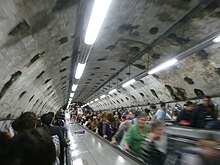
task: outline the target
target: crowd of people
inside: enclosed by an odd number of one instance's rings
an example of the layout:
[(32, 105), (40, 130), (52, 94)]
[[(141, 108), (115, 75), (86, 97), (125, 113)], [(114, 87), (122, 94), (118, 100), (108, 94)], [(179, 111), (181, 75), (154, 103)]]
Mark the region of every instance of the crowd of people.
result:
[(64, 138), (67, 130), (64, 124), (64, 116), (60, 111), (56, 115), (52, 112), (42, 115), (40, 119), (34, 114), (36, 113), (30, 112), (25, 112), (12, 122), (13, 132), (0, 132), (0, 160), (1, 164), (8, 165), (64, 165), (64, 150), (68, 145), (68, 139)]
[[(155, 164), (163, 164), (165, 161), (167, 149), (167, 143), (166, 136), (164, 133), (164, 126), (166, 122), (167, 118), (166, 113), (167, 113), (166, 104), (161, 102), (159, 110), (155, 105), (151, 105), (150, 109), (146, 109), (143, 111), (137, 111), (130, 109), (122, 109), (118, 111), (114, 111), (96, 112), (80, 114), (74, 114), (73, 117), (74, 120), (82, 125), (86, 128), (91, 130), (104, 138), (109, 141), (113, 144), (117, 144), (124, 150), (131, 152), (132, 154), (140, 156), (146, 163)], [(204, 129), (213, 129), (220, 130), (219, 120), (217, 120), (218, 114), (211, 102), (209, 97), (205, 96), (202, 104), (195, 105), (193, 102), (189, 101), (186, 102), (183, 109), (175, 115), (176, 117), (173, 121), (174, 125)]]
[[(122, 149), (129, 152), (138, 157), (143, 161), (151, 165), (167, 164), (172, 165), (173, 159), (170, 163), (167, 154), (167, 137), (164, 130), (167, 120), (167, 109), (166, 104), (161, 102), (159, 110), (156, 105), (150, 105), (150, 108), (143, 111), (138, 111), (131, 109), (122, 108), (121, 110), (100, 112), (85, 112), (82, 114), (77, 114), (77, 111), (73, 111), (71, 115), (71, 119), (97, 134), (107, 140), (111, 143), (117, 145)], [(11, 132), (0, 132), (0, 160), (1, 164), (14, 165), (64, 165), (64, 153), (69, 141), (65, 137), (67, 130), (64, 124), (64, 114), (60, 111), (58, 111), (55, 116), (53, 112), (42, 115), (39, 119), (34, 112), (25, 112), (12, 122), (13, 133)], [(192, 101), (187, 101), (184, 106), (184, 107), (180, 112), (173, 115), (173, 120), (174, 125), (189, 127), (220, 130), (218, 116), (217, 112), (211, 102), (209, 97), (204, 97), (202, 104), (195, 105)], [(205, 139), (198, 142), (199, 146), (196, 148), (186, 149), (182, 152), (182, 156), (177, 156), (183, 164), (189, 164), (189, 159), (194, 164), (204, 165), (207, 164), (218, 164), (220, 156), (218, 142), (210, 135)]]

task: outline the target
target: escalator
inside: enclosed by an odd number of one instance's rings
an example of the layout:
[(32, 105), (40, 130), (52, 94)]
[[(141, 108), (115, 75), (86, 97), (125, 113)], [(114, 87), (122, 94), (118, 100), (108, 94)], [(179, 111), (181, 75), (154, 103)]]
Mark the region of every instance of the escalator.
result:
[(97, 135), (90, 131), (85, 129), (81, 126), (77, 124), (71, 124), (67, 127), (69, 127), (68, 136), (70, 140), (69, 155), (69, 157), (71, 164), (76, 165), (137, 165), (144, 164), (127, 153), (122, 151), (123, 150), (118, 149), (105, 140), (101, 138)]

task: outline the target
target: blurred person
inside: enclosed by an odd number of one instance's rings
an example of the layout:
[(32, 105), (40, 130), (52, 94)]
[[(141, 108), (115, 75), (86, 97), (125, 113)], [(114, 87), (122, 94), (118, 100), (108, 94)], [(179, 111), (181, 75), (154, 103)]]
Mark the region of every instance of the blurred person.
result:
[(194, 109), (194, 103), (190, 101), (188, 101), (185, 103), (185, 107), (178, 115), (176, 121), (177, 124), (183, 126), (190, 126), (190, 122), (193, 109)]
[(196, 106), (192, 113), (191, 120), (190, 122), (192, 127), (201, 128), (205, 128), (206, 124), (207, 124), (212, 121), (216, 121), (217, 120), (217, 116), (215, 111), (214, 106), (211, 102), (210, 98), (208, 96), (204, 96), (203, 99), (203, 103)]
[(0, 131), (0, 164), (9, 164), (10, 158), (11, 160), (10, 153), (11, 138), (10, 135), (6, 132), (4, 132)]
[(147, 135), (149, 130), (149, 125), (146, 124), (147, 118), (148, 117), (144, 114), (142, 114), (137, 117), (137, 123), (133, 125), (132, 126), (128, 131), (126, 135), (125, 140), (123, 146), (124, 146), (124, 150), (128, 151), (132, 151), (136, 153), (139, 153), (141, 146), (141, 144), (144, 139)]
[(155, 118), (156, 120), (165, 121), (166, 117), (166, 104), (162, 102), (160, 104), (160, 109), (158, 109), (154, 116), (155, 116)]
[(111, 141), (113, 134), (112, 122), (115, 120), (112, 113), (108, 113), (107, 115), (107, 119), (104, 123), (103, 121), (103, 131), (102, 129), (103, 133), (103, 137), (108, 140)]
[(157, 111), (157, 109), (156, 105), (152, 104), (150, 107), (150, 113), (153, 115), (155, 115)]
[(150, 111), (151, 113), (150, 109), (145, 108), (144, 111), (144, 112), (147, 116), (147, 121), (150, 121), (151, 120)]
[(181, 157), (181, 165), (219, 165), (220, 161), (220, 154), (219, 143), (215, 140), (211, 134), (208, 134), (206, 139), (199, 140), (198, 145), (197, 147), (190, 147), (183, 149), (183, 151)]
[(32, 129), (37, 127), (38, 120), (36, 114), (32, 112), (28, 111), (29, 112), (25, 112), (18, 117), (18, 118), (14, 120), (12, 124), (12, 128), (18, 133), (20, 133), (26, 130)]
[(64, 148), (68, 146), (66, 140), (64, 138), (61, 128), (58, 126), (53, 126), (52, 123), (52, 116), (48, 114), (45, 114), (41, 116), (41, 122), (46, 125), (50, 132), (52, 136), (57, 135), (59, 137), (60, 145), (60, 155), (59, 160), (60, 158), (60, 164), (63, 165), (64, 163)]
[(31, 130), (26, 130), (21, 133), (17, 135), (12, 139), (11, 152), (10, 157), (11, 155), (11, 161), (10, 165), (53, 165), (55, 161), (56, 157), (55, 148), (54, 144), (51, 139), (51, 137), (48, 132), (44, 129), (40, 127), (39, 128), (29, 129)]
[(106, 112), (104, 112), (100, 114), (98, 118), (99, 118), (98, 125), (97, 123), (96, 133), (98, 133), (102, 138), (103, 136), (103, 123), (106, 122), (107, 118), (107, 116)]
[(120, 123), (119, 118), (114, 116), (114, 119), (111, 124), (112, 125), (112, 129), (113, 135), (117, 132), (120, 125)]
[(112, 139), (111, 143), (113, 144), (117, 144), (121, 146), (123, 146), (124, 141), (126, 136), (127, 131), (128, 131), (132, 124), (131, 120), (125, 120), (125, 121), (121, 123), (119, 127), (117, 132), (116, 132), (112, 138)]
[(93, 117), (89, 116), (88, 116), (86, 121), (84, 125), (82, 125), (86, 128), (91, 130), (92, 129)]
[(147, 139), (142, 143), (141, 152), (141, 157), (144, 161), (146, 163), (150, 165), (161, 165), (163, 164), (165, 160), (166, 148), (166, 138), (163, 131), (164, 131), (164, 124), (160, 121), (155, 121), (151, 123), (150, 132)]
[(139, 115), (143, 114), (143, 112), (141, 111), (135, 111), (134, 114), (134, 118), (132, 118), (132, 124), (136, 124), (137, 123), (137, 119)]

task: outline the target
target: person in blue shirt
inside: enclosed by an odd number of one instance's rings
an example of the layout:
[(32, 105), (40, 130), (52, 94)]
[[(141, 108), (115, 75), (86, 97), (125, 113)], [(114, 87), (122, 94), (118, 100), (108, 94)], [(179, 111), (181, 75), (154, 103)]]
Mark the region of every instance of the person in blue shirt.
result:
[(191, 115), (194, 108), (194, 106), (193, 102), (189, 101), (187, 101), (185, 105), (185, 107), (178, 115), (176, 121), (177, 124), (183, 126), (190, 126)]
[(165, 121), (166, 115), (166, 104), (162, 102), (161, 104), (160, 102), (160, 106), (161, 108), (157, 110), (156, 115), (155, 113), (155, 118), (156, 120)]

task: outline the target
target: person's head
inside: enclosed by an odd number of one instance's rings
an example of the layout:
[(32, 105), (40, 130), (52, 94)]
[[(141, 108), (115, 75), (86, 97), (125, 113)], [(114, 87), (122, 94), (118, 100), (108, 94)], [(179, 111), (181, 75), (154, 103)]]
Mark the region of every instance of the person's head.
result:
[(105, 112), (104, 111), (101, 115), (101, 119), (102, 121), (106, 121), (107, 119), (107, 113)]
[(15, 120), (12, 124), (12, 128), (18, 132), (18, 133), (28, 129), (31, 129), (36, 128), (37, 124), (38, 121), (36, 116), (35, 113), (31, 112), (25, 112), (22, 114), (16, 119)]
[(139, 128), (140, 127), (144, 127), (147, 121), (147, 115), (143, 113), (137, 117), (138, 121)]
[(136, 119), (140, 114), (141, 116), (142, 112), (140, 111), (135, 111), (134, 115)]
[(16, 135), (12, 141), (12, 154), (11, 156), (13, 161), (12, 165), (53, 165), (55, 161), (56, 157), (55, 147), (51, 139), (51, 137), (45, 129), (41, 127), (30, 130), (26, 130), (20, 134)]
[(52, 116), (48, 114), (45, 114), (41, 116), (41, 122), (46, 125), (50, 125), (52, 121)]
[(107, 119), (109, 122), (113, 122), (114, 121), (114, 117), (112, 113), (108, 113), (107, 115)]
[(166, 103), (162, 102), (160, 104), (161, 109), (165, 109), (166, 107)]
[(194, 108), (194, 103), (190, 101), (187, 101), (185, 104), (186, 110), (188, 111), (192, 111)]
[(150, 110), (152, 114), (155, 114), (157, 109), (155, 105), (153, 103), (150, 107)]
[[(48, 112), (47, 114), (51, 115), (52, 118), (56, 117), (55, 116), (54, 112)], [(59, 113), (58, 114), (59, 116)]]
[(164, 127), (163, 123), (160, 121), (155, 121), (151, 123), (151, 127), (150, 132), (153, 136), (152, 135), (153, 139), (154, 140), (156, 140), (160, 139), (163, 133)]
[(146, 108), (144, 110), (146, 114), (149, 114), (150, 112), (150, 110)]
[(209, 96), (205, 96), (201, 99), (203, 99), (203, 103), (206, 107), (207, 106), (210, 104), (210, 97)]

